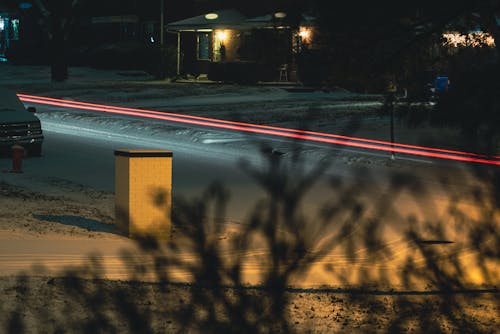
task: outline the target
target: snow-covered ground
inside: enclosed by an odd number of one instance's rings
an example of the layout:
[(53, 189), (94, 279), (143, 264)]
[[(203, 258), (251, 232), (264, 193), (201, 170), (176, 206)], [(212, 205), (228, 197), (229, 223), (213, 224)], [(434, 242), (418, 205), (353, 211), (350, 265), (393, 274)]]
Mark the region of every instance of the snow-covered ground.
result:
[[(364, 138), (389, 140), (389, 120), (376, 114), (382, 102), (382, 96), (357, 94), (342, 89), (305, 91), (269, 86), (249, 86), (206, 84), (177, 84), (166, 81), (155, 81), (146, 74), (135, 71), (102, 71), (86, 68), (71, 68), (69, 80), (63, 83), (49, 82), (49, 68), (38, 66), (23, 66), (19, 67), (3, 64), (0, 68), (0, 83), (23, 93), (73, 100), (171, 112), (229, 120), (332, 133), (352, 135)], [(43, 126), (50, 131), (73, 131), (77, 128), (95, 136), (100, 133), (106, 136), (125, 135), (143, 142), (139, 137), (148, 138), (154, 147), (156, 138), (175, 135), (177, 141), (212, 143), (234, 143), (224, 146), (225, 151), (230, 147), (240, 151), (247, 148), (239, 146), (247, 141), (248, 136), (210, 131), (176, 126), (156, 121), (144, 121), (99, 115), (87, 112), (63, 110), (55, 112), (51, 109), (43, 108), (39, 113)], [(436, 145), (460, 149), (455, 132), (446, 130), (437, 131), (428, 128), (412, 129), (400, 124), (396, 124), (396, 141), (413, 144)]]

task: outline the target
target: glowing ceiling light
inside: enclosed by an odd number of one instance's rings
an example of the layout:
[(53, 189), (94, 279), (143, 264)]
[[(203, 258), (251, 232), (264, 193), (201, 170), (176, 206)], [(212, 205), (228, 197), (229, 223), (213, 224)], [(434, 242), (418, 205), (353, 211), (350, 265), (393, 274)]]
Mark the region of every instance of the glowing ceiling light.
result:
[(282, 19), (286, 17), (288, 15), (284, 12), (276, 12), (274, 15), (274, 17), (278, 19)]
[(110, 106), (98, 104), (35, 96), (22, 94), (17, 94), (23, 102), (30, 102), (40, 104), (85, 110), (97, 111), (102, 112), (168, 121), (177, 123), (195, 125), (250, 133), (254, 133), (324, 143), (373, 150), (406, 154), (410, 155), (466, 162), (470, 162), (500, 166), (499, 156), (488, 156), (474, 153), (405, 144), (393, 143), (383, 141), (316, 132), (239, 122), (213, 119), (204, 117), (132, 108)]
[(205, 18), (208, 20), (214, 20), (218, 18), (218, 14), (216, 13), (209, 13), (205, 15)]

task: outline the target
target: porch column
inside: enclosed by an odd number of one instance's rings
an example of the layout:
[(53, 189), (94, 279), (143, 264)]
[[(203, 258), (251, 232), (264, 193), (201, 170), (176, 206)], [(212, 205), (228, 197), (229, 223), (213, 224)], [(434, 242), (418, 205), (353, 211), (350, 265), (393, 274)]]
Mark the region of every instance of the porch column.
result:
[(10, 18), (6, 18), (8, 17), (4, 18), (4, 28), (5, 44), (4, 49), (6, 52), (9, 47), (10, 41), (10, 39), (9, 33), (11, 21)]

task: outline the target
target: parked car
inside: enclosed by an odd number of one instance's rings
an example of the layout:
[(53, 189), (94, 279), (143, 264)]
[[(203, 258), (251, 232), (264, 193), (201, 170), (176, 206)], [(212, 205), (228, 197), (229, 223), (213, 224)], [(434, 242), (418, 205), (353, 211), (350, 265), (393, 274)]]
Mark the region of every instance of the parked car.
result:
[(13, 145), (17, 143), (24, 147), (28, 155), (35, 156), (40, 156), (42, 152), (43, 135), (40, 120), (35, 115), (35, 108), (33, 107), (26, 109), (17, 96), (15, 92), (4, 88), (0, 88), (0, 152), (5, 153), (9, 153)]

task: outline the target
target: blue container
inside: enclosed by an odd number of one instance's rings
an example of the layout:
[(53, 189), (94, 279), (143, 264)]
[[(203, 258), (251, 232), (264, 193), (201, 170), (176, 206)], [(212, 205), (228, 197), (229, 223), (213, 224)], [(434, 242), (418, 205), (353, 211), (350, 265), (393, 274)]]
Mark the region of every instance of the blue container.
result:
[(434, 81), (434, 87), (435, 93), (439, 93), (446, 92), (449, 90), (450, 82), (448, 76), (437, 76), (435, 80)]

